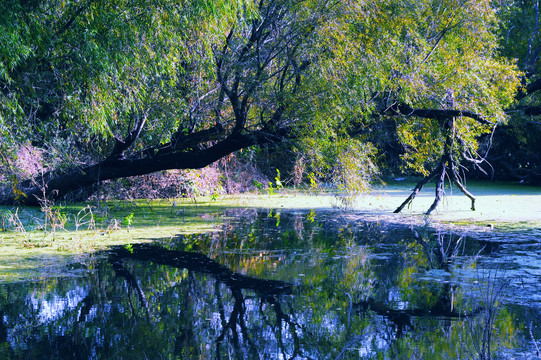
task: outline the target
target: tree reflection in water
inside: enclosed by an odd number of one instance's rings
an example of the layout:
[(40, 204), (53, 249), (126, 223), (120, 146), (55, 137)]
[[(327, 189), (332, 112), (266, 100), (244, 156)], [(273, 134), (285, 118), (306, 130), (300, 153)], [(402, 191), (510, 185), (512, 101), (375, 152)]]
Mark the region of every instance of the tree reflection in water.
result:
[[(294, 357), (298, 354), (298, 339), (295, 329), (295, 325), (290, 316), (282, 311), (280, 295), (291, 294), (292, 290), (291, 284), (281, 281), (254, 278), (237, 273), (201, 254), (189, 252), (169, 250), (160, 247), (141, 244), (115, 249), (111, 254), (111, 262), (117, 275), (124, 277), (129, 285), (138, 295), (140, 302), (144, 307), (149, 308), (146, 299), (134, 276), (123, 267), (121, 263), (123, 259), (133, 259), (141, 261), (148, 261), (156, 264), (210, 275), (216, 280), (214, 289), (220, 316), (220, 321), (222, 329), (216, 339), (216, 358), (221, 358), (221, 353), (230, 353), (223, 349), (226, 336), (236, 353), (257, 357), (259, 351), (251, 338), (245, 319), (246, 315), (246, 299), (242, 290), (251, 290), (260, 303), (259, 307), (261, 316), (269, 326), (276, 332), (275, 337), (280, 351), (285, 358)], [(292, 337), (297, 339), (293, 344), (292, 356), (287, 356), (282, 334), (284, 328), (289, 329)], [(175, 347), (178, 353), (179, 344), (189, 344), (195, 341), (192, 329), (182, 332), (175, 342)], [(232, 297), (232, 309), (227, 317), (225, 306), (220, 284), (225, 284)], [(264, 312), (263, 308), (269, 308), (273, 313), (275, 321), (272, 325), (268, 320), (269, 316)]]
[(332, 213), (286, 213), (246, 211), (232, 215), (221, 232), (159, 240), (152, 244), (117, 247), (84, 264), (87, 270), (77, 276), (43, 279), (37, 282), (0, 285), (0, 359), (7, 359), (411, 359), (486, 359), (501, 355), (520, 358), (517, 354), (535, 355), (534, 339), (540, 338), (539, 328), (524, 328), (533, 319), (539, 319), (539, 306), (503, 305), (506, 290), (515, 285), (508, 279), (505, 288), (494, 270), (489, 277), (475, 267), (489, 267), (493, 258), (503, 259), (507, 246), (486, 246), (487, 240), (435, 232), (429, 229), (371, 222)]

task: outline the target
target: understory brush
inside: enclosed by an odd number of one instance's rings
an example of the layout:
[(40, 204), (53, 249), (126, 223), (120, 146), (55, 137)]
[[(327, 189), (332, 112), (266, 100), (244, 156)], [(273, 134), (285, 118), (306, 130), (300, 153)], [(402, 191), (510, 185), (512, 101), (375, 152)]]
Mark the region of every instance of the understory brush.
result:
[(115, 199), (119, 200), (132, 199), (158, 199), (189, 198), (196, 199), (203, 196), (208, 196), (215, 199), (224, 194), (235, 194), (257, 190), (257, 183), (265, 184), (269, 182), (266, 176), (259, 171), (254, 165), (240, 161), (232, 156), (202, 169), (192, 170), (170, 170), (150, 174), (103, 182), (98, 192), (91, 196), (91, 200), (100, 200)]

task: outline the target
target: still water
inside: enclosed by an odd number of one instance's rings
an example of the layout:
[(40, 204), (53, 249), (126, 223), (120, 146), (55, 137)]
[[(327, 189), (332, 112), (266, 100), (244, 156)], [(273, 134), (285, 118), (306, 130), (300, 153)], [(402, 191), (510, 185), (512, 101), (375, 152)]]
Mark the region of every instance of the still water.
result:
[(360, 216), (335, 212), (284, 212), (253, 210), (232, 210), (225, 214), (226, 220), (220, 231), (201, 235), (180, 236), (170, 239), (157, 239), (154, 243), (113, 248), (83, 263), (72, 264), (64, 277), (45, 278), (39, 282), (0, 283), (0, 359), (532, 359), (541, 358), (541, 231), (470, 231), (466, 234), (438, 231), (426, 226), (399, 225), (364, 219)]

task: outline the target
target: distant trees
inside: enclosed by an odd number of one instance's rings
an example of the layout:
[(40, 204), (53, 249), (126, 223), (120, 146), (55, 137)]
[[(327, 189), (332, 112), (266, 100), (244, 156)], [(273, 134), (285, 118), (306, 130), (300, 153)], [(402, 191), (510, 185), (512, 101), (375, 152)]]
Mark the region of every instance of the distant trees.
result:
[[(0, 135), (4, 180), (9, 180), (9, 188), (0, 195), (0, 202), (37, 204), (42, 197), (59, 198), (104, 180), (149, 173), (160, 170), (203, 167), (239, 149), (289, 139), (304, 154), (306, 165), (332, 176), (344, 188), (353, 187), (367, 177), (377, 149), (369, 145), (369, 130), (385, 119), (393, 119), (396, 135), (402, 144), (405, 168), (429, 175), (447, 158), (449, 168), (457, 169), (463, 161), (479, 162), (479, 136), (491, 132), (494, 125), (507, 119), (505, 111), (514, 101), (520, 75), (512, 61), (502, 56), (499, 36), (505, 27), (501, 20), (510, 14), (486, 1), (445, 0), (439, 1), (337, 1), (333, 0), (225, 1), (194, 0), (183, 2), (144, 0), (21, 2), (4, 2), (11, 10), (1, 14), (0, 77)], [(28, 143), (45, 150), (43, 175), (22, 180), (13, 165), (17, 147)]]
[(541, 184), (541, 124), (539, 117), (541, 113), (541, 45), (540, 11), (539, 0), (525, 0), (523, 1), (503, 1), (499, 9), (500, 13), (500, 44), (503, 56), (516, 60), (516, 65), (522, 72), (521, 85), (517, 95), (517, 102), (506, 111), (510, 118), (509, 122), (495, 133), (492, 150), (488, 158), (495, 169), (497, 176), (509, 178), (527, 183)]

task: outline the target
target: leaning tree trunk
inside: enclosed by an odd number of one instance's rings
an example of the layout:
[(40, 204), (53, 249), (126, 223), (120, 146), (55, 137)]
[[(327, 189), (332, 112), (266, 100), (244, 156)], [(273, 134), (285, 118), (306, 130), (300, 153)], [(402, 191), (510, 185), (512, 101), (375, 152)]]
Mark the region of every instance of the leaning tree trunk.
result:
[(53, 201), (64, 198), (66, 195), (89, 188), (98, 184), (102, 181), (152, 173), (158, 171), (174, 169), (195, 169), (204, 167), (233, 152), (260, 143), (269, 142), (269, 139), (262, 136), (233, 133), (226, 138), (205, 149), (200, 150), (192, 148), (180, 151), (171, 151), (150, 153), (143, 157), (133, 158), (116, 158), (110, 155), (104, 160), (94, 165), (78, 169), (59, 175), (53, 172), (46, 173), (42, 176), (19, 183), (16, 191), (0, 199), (0, 204), (21, 204), (33, 206), (40, 206), (46, 201)]
[(471, 201), (471, 210), (475, 211), (475, 198), (465, 187), (460, 180), (455, 162), (450, 154), (444, 154), (437, 168), (431, 173), (420, 181), (419, 181), (410, 195), (393, 213), (400, 213), (405, 207), (411, 203), (416, 196), (427, 183), (436, 177), (435, 200), (425, 214), (430, 215), (436, 208), (442, 200), (444, 193), (445, 177), (448, 176), (451, 183), (456, 184), (460, 191), (466, 195)]

